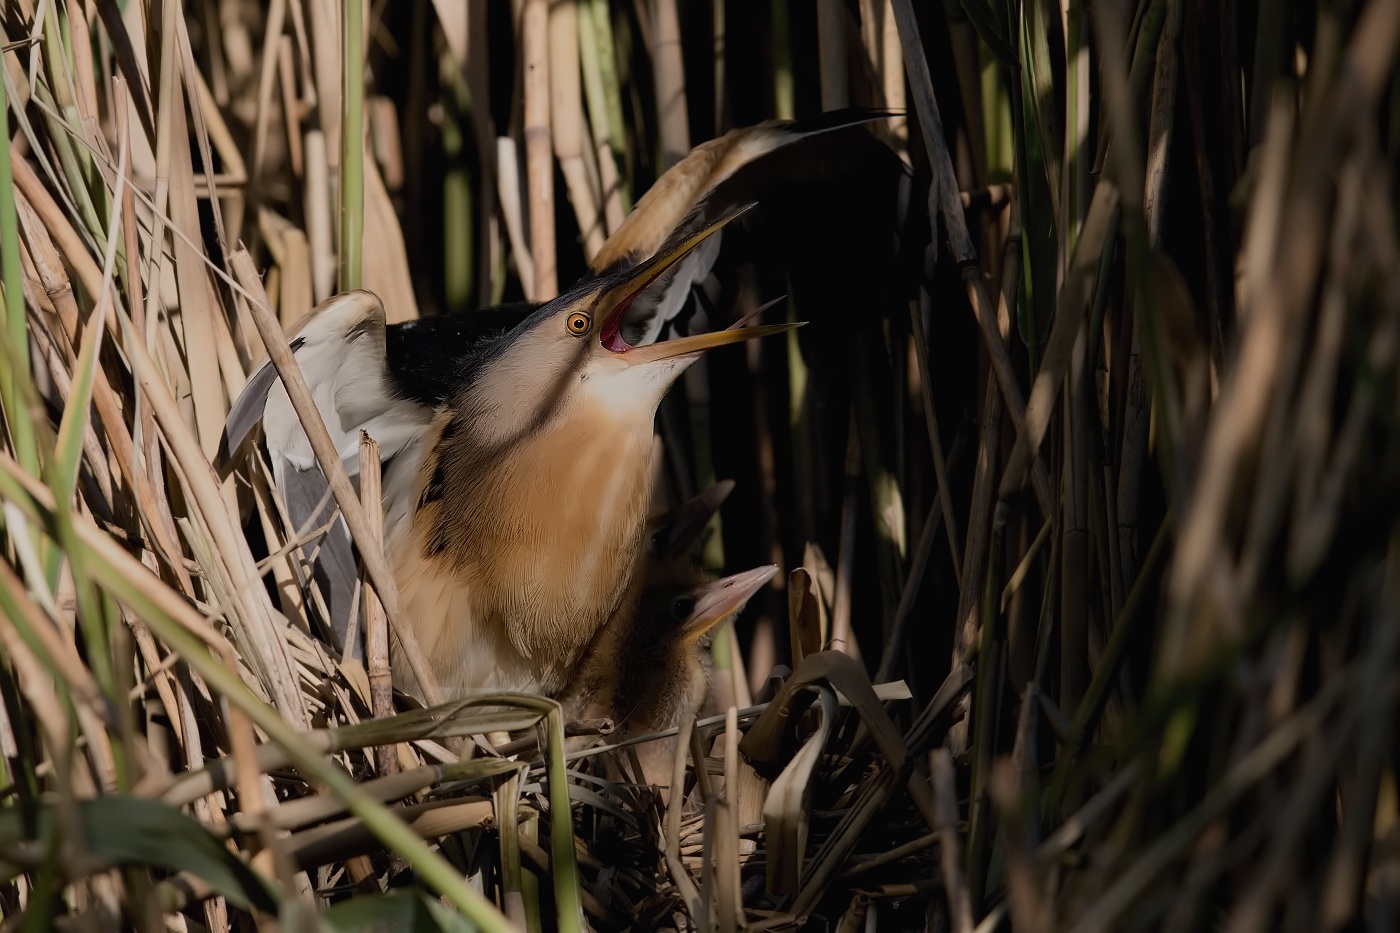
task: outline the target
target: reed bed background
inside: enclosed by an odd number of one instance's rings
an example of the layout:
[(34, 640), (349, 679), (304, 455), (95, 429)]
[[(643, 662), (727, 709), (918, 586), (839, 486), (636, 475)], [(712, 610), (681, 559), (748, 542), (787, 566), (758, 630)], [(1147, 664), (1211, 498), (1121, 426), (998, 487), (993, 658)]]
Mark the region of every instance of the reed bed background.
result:
[[(1177, 930), (1380, 930), (1400, 926), (1396, 711), (1400, 642), (1400, 252), (1393, 173), (1400, 155), (1400, 4), (1358, 3), (819, 0), (346, 0), (6, 0), (0, 254), (5, 300), (0, 369), (0, 910), (8, 930), (456, 929)], [(228, 405), (282, 329), (339, 289), (373, 289), (394, 321), (558, 293), (665, 167), (727, 128), (853, 105), (895, 110), (870, 130), (908, 166), (898, 258), (881, 267), (837, 234), (866, 193), (857, 178), (804, 205), (813, 235), (780, 266), (750, 270), (744, 300), (790, 295), (783, 313), (814, 322), (798, 338), (717, 354), (680, 384), (657, 421), (666, 460), (659, 506), (727, 477), (738, 482), (703, 552), (716, 573), (778, 561), (776, 583), (716, 639), (713, 710), (680, 730), (687, 803), (667, 807), (621, 772), (584, 771), (564, 736), (606, 732), (607, 723), (566, 723), (554, 702), (508, 695), (392, 715), (381, 648), (363, 666), (320, 641), (295, 571), (311, 529), (289, 529), (257, 456), (227, 479), (210, 469)], [(366, 560), (366, 585), (392, 621), (397, 607), (375, 539), (378, 511), (338, 499)]]

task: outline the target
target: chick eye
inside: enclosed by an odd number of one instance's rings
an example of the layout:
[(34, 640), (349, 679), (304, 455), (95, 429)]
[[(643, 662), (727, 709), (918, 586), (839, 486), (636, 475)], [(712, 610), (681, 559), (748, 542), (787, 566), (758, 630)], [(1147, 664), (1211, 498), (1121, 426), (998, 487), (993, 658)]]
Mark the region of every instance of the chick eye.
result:
[(587, 333), (590, 327), (591, 321), (590, 316), (582, 312), (574, 312), (569, 315), (566, 321), (566, 326), (569, 332), (576, 336), (581, 336)]
[(672, 612), (673, 618), (677, 621), (682, 622), (686, 621), (694, 610), (696, 602), (695, 598), (691, 596), (680, 596), (673, 600), (672, 605)]

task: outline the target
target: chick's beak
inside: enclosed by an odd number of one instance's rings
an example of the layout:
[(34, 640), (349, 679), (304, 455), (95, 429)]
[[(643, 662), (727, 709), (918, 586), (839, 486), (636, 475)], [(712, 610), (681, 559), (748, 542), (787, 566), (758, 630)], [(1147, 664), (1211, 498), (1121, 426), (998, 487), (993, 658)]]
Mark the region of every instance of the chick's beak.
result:
[(598, 340), (603, 348), (634, 363), (648, 363), (695, 355), (716, 347), (779, 333), (801, 325), (797, 323), (770, 325), (749, 328), (742, 326), (773, 303), (766, 304), (725, 330), (679, 338), (639, 347), (631, 347), (621, 335), (622, 319), (636, 298), (711, 236), (754, 206), (749, 204), (731, 211), (678, 244), (667, 252), (658, 255), (637, 269), (630, 277), (601, 296), (600, 303), (607, 308), (598, 330)]
[(726, 479), (720, 481), (666, 513), (652, 517), (650, 523), (652, 527), (654, 556), (662, 560), (678, 560), (689, 551), (700, 539), (710, 520), (719, 509), (735, 485), (733, 480)]
[(768, 565), (705, 584), (694, 591), (696, 602), (690, 615), (683, 625), (683, 639), (688, 643), (693, 643), (741, 610), (752, 596), (760, 590), (778, 571), (777, 565)]

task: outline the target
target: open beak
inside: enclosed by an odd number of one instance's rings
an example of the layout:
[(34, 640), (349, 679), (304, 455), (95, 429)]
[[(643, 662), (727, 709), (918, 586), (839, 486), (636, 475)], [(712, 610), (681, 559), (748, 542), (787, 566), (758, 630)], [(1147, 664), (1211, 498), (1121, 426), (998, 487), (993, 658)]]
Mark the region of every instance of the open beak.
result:
[(641, 363), (678, 358), (697, 354), (716, 347), (780, 333), (802, 326), (803, 322), (747, 327), (748, 323), (787, 297), (783, 296), (764, 304), (745, 315), (723, 330), (664, 341), (626, 351), (627, 359)]
[(707, 239), (754, 206), (750, 203), (734, 209), (664, 253), (657, 255), (632, 272), (626, 280), (613, 287), (601, 298), (609, 305), (599, 329), (598, 339), (604, 348), (616, 354), (625, 354), (629, 361), (640, 363), (653, 362), (698, 354), (713, 348), (783, 332), (801, 324), (796, 323), (748, 328), (742, 326), (773, 303), (765, 305), (725, 330), (675, 339), (635, 348), (626, 343), (620, 331), (623, 318), (635, 299)]
[(693, 643), (707, 634), (714, 628), (742, 610), (750, 598), (762, 588), (777, 573), (778, 565), (768, 565), (705, 584), (694, 591), (696, 602), (690, 616), (683, 625), (683, 640), (687, 643)]
[(626, 351), (627, 359), (637, 363), (649, 363), (695, 355), (717, 347), (785, 332), (801, 325), (801, 321), (783, 324), (730, 329), (673, 339), (656, 343)]

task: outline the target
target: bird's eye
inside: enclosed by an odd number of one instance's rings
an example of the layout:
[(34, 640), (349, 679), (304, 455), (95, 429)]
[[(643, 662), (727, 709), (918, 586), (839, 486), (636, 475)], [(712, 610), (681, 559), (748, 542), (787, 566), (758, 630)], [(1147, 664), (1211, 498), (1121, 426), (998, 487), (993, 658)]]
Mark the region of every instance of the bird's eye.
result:
[(569, 332), (576, 336), (581, 336), (586, 334), (589, 330), (591, 322), (590, 316), (582, 312), (573, 312), (568, 317), (566, 321), (566, 325)]
[(696, 599), (692, 596), (686, 595), (675, 598), (672, 603), (672, 612), (673, 618), (677, 621), (682, 622), (686, 621), (694, 610), (696, 603)]

